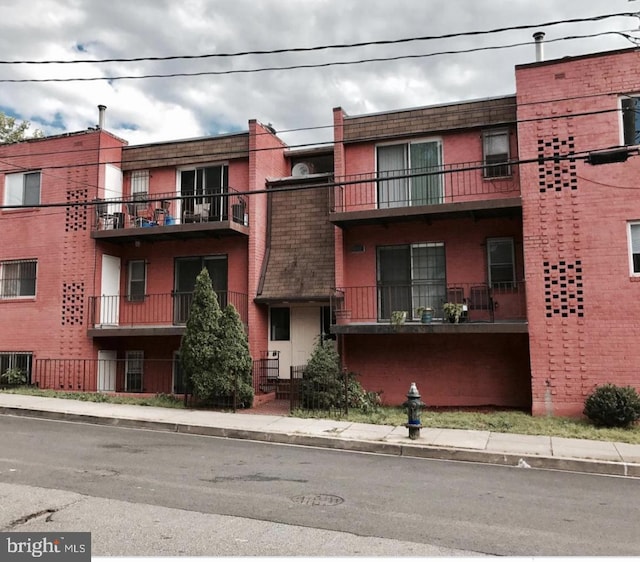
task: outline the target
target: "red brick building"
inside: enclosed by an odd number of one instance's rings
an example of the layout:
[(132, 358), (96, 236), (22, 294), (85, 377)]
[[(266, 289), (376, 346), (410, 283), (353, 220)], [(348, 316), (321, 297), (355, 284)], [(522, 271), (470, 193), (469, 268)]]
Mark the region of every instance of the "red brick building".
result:
[[(437, 406), (493, 405), (526, 409), (538, 414), (580, 415), (585, 398), (599, 382), (638, 385), (634, 294), (640, 274), (640, 203), (636, 202), (637, 149), (606, 150), (640, 144), (636, 93), (640, 93), (637, 52), (633, 49), (517, 66), (515, 95), (359, 116), (334, 109), (334, 147), (292, 151), (270, 129), (252, 120), (246, 132), (215, 137), (132, 146), (100, 129), (0, 146), (0, 188), (2, 192), (0, 270), (0, 373), (13, 365), (24, 369), (42, 386), (125, 392), (182, 392), (177, 355), (196, 274), (206, 266), (222, 304), (234, 303), (247, 328), (253, 358), (269, 353), (280, 356), (280, 378), (287, 378), (291, 367), (305, 362), (317, 337), (334, 333), (345, 367), (356, 372), (367, 390), (382, 391), (385, 403), (402, 403), (411, 382), (416, 382), (427, 404)], [(448, 322), (444, 303), (460, 304), (460, 322)]]

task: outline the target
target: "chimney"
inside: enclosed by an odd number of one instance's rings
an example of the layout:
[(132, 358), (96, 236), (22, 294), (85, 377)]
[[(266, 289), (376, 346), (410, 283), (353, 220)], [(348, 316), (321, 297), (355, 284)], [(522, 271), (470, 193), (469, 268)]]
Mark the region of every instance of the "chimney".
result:
[(104, 127), (105, 114), (106, 106), (104, 105), (98, 105), (99, 115), (98, 129), (103, 129)]
[(544, 32), (537, 32), (532, 35), (535, 41), (536, 57), (536, 62), (541, 62), (544, 60), (543, 41), (545, 34)]

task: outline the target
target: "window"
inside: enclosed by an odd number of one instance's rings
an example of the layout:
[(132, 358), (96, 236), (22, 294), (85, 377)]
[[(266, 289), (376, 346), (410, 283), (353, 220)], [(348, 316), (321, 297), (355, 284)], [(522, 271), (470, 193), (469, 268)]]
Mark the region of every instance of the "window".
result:
[(632, 275), (640, 275), (640, 223), (629, 223), (629, 238), (630, 260), (630, 270)]
[(640, 144), (640, 97), (628, 97), (621, 100), (623, 128), (623, 141), (625, 145), (636, 145)]
[(228, 263), (227, 256), (197, 256), (184, 258), (176, 258), (175, 262), (174, 299), (174, 323), (183, 325), (187, 321), (192, 301), (196, 280), (202, 269), (206, 268), (211, 279), (213, 290), (217, 293), (218, 302), (221, 308), (226, 307), (229, 301), (227, 288), (228, 270)]
[(40, 172), (25, 172), (27, 173), (7, 174), (5, 177), (5, 196), (4, 201), (5, 205), (12, 205), (27, 206), (38, 205), (40, 202), (40, 190), (41, 176)]
[(144, 351), (126, 351), (125, 392), (143, 392), (143, 377), (144, 355)]
[[(443, 188), (442, 175), (434, 172), (440, 172), (442, 168), (442, 150), (440, 141), (422, 141), (413, 143), (382, 146), (377, 146), (378, 194), (378, 208), (386, 208), (438, 204), (443, 202)], [(412, 177), (402, 177), (408, 175)]]
[(184, 394), (186, 390), (185, 378), (180, 359), (179, 351), (174, 351), (173, 356), (172, 383), (173, 394)]
[(444, 243), (420, 243), (411, 245), (387, 246), (378, 248), (378, 319), (389, 319), (392, 311), (407, 311), (407, 318), (412, 318), (418, 307), (429, 307), (439, 311), (446, 295), (446, 268)]
[(0, 262), (0, 298), (4, 299), (26, 297), (34, 297), (36, 294), (36, 282), (37, 260), (16, 260)]
[(228, 186), (228, 165), (218, 165), (180, 171), (180, 192), (183, 197), (183, 220), (198, 214), (199, 220), (227, 220), (228, 216), (227, 207), (228, 198), (219, 195), (227, 192)]
[(516, 280), (515, 275), (514, 243), (512, 238), (495, 238), (487, 240), (487, 245), (489, 286), (493, 288), (510, 288), (515, 287)]
[(132, 171), (131, 176), (131, 193), (134, 198), (142, 198), (148, 194), (149, 190), (149, 170), (138, 170), (136, 171)]
[(0, 352), (0, 375), (5, 373), (8, 369), (20, 369), (27, 377), (27, 382), (31, 384), (32, 362), (32, 352)]
[(270, 341), (286, 341), (290, 340), (290, 309), (287, 307), (270, 308)]
[(510, 158), (509, 141), (509, 130), (494, 130), (483, 132), (483, 146), (484, 178), (506, 177), (511, 175), (511, 168), (508, 163)]
[(128, 301), (143, 301), (145, 297), (146, 287), (146, 262), (143, 260), (134, 260), (129, 262), (128, 273)]

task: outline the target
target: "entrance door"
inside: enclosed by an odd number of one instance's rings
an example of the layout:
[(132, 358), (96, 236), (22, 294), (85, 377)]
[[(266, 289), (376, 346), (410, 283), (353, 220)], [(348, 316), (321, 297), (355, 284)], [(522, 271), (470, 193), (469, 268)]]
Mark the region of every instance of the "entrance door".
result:
[(178, 258), (175, 262), (174, 324), (184, 324), (187, 320), (193, 297), (197, 275), (206, 267), (211, 279), (213, 288), (217, 294), (220, 307), (225, 308), (228, 302), (227, 295), (227, 256), (207, 256), (201, 257)]
[(118, 325), (119, 321), (120, 280), (120, 258), (108, 255), (102, 255), (102, 262), (101, 287), (100, 310), (100, 324), (107, 325)]
[(390, 319), (392, 311), (407, 311), (407, 317), (411, 317), (412, 304), (411, 293), (411, 258), (408, 246), (389, 246), (378, 248), (378, 319)]
[(110, 350), (98, 350), (98, 362), (97, 377), (98, 375), (97, 388), (99, 392), (115, 392), (116, 375), (117, 365), (117, 352)]
[(322, 307), (315, 306), (311, 307), (272, 307), (270, 311), (270, 334), (269, 351), (279, 351), (279, 378), (290, 378), (290, 366), (304, 366), (308, 361), (316, 343), (322, 332)]

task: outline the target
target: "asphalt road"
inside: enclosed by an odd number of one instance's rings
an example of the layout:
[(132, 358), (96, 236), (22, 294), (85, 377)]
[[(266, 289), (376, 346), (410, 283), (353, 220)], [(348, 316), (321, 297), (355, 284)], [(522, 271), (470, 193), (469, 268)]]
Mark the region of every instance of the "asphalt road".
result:
[[(640, 482), (634, 479), (365, 454), (148, 431), (0, 416), (0, 482), (21, 487), (1, 486), (0, 526), (14, 530), (49, 529), (51, 524), (75, 524), (74, 530), (90, 530), (94, 535), (94, 555), (210, 554), (254, 554), (248, 550), (264, 541), (265, 549), (255, 553), (314, 555), (349, 554), (426, 555), (474, 553), (518, 556), (569, 555), (640, 555)], [(214, 530), (233, 545), (216, 551)], [(200, 527), (200, 539), (183, 540)], [(150, 546), (132, 551), (137, 540)], [(47, 488), (49, 492), (20, 486)]]

